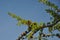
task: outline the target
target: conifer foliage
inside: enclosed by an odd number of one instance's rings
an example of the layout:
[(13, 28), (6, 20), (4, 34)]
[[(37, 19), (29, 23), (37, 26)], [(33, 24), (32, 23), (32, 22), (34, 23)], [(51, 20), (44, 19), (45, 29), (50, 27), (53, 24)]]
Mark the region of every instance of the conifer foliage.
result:
[[(20, 26), (21, 24), (26, 25), (28, 26), (27, 30), (21, 34), (22, 35), (18, 37), (17, 40), (22, 40), (20, 39), (24, 40), (26, 38), (29, 40), (35, 40), (37, 38), (39, 40), (43, 40), (41, 39), (47, 40), (47, 38), (45, 37), (55, 36), (59, 38), (60, 38), (60, 33), (58, 33), (52, 34), (52, 31), (56, 30), (60, 31), (60, 15), (58, 14), (60, 11), (60, 9), (57, 7), (59, 6), (57, 6), (53, 3), (52, 3), (48, 0), (38, 0), (39, 2), (44, 4), (50, 7), (49, 9), (45, 9), (46, 12), (50, 14), (53, 18), (53, 21), (49, 22), (46, 23), (48, 24), (43, 23), (37, 24), (39, 23), (33, 22), (30, 20), (23, 19), (19, 16), (17, 16), (14, 14), (10, 12), (8, 12), (8, 16), (9, 15), (13, 18), (14, 18), (18, 21), (17, 25)], [(44, 28), (48, 28), (48, 31), (51, 33), (49, 34), (44, 34), (43, 32)], [(39, 30), (39, 36), (38, 37), (34, 37), (34, 34), (38, 32)], [(46, 38), (43, 38), (44, 37)]]

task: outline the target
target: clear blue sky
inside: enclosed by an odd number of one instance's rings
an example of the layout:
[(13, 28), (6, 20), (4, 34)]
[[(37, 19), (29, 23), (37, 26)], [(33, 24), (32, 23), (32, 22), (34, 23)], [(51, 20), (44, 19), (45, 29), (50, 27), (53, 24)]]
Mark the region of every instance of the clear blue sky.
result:
[[(21, 16), (23, 18), (28, 20), (32, 20), (34, 23), (35, 21), (39, 23), (40, 22), (46, 22), (50, 21), (50, 17), (49, 14), (47, 14), (44, 10), (49, 7), (47, 7), (47, 6), (42, 4), (37, 1), (39, 0), (0, 0), (0, 40), (16, 40), (20, 34), (26, 30), (27, 30), (27, 26), (23, 25), (22, 24), (19, 28), (16, 24), (17, 24), (17, 20), (14, 19), (10, 17), (10, 16), (6, 13), (11, 12), (17, 15), (17, 16)], [(60, 5), (59, 1), (60, 3), (60, 0), (49, 0), (51, 1), (60, 7), (59, 5)], [(50, 36), (49, 40), (58, 40), (60, 39), (56, 37), (52, 38)], [(45, 30), (45, 33), (49, 32)], [(53, 32), (56, 33), (57, 33), (57, 31)]]

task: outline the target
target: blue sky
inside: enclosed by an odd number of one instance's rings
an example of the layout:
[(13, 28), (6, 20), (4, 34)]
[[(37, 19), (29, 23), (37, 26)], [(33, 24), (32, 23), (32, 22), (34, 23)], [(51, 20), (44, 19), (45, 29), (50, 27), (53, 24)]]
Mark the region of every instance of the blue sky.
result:
[[(17, 20), (14, 19), (10, 17), (10, 16), (6, 13), (11, 12), (17, 15), (17, 16), (21, 16), (23, 18), (28, 20), (32, 20), (34, 22), (39, 22), (37, 23), (44, 22), (49, 22), (50, 20), (50, 15), (45, 12), (45, 9), (48, 8), (45, 4), (44, 6), (43, 4), (38, 2), (38, 0), (0, 0), (0, 40), (16, 40), (20, 34), (26, 30), (27, 30), (27, 26), (23, 25), (20, 26), (20, 27), (15, 24), (17, 24)], [(50, 1), (54, 3), (60, 7), (59, 5), (60, 5), (59, 1), (60, 2), (59, 0), (53, 0), (55, 1), (51, 0)], [(49, 38), (49, 40), (58, 40), (60, 39), (55, 37), (53, 38)], [(46, 34), (48, 31), (45, 30)], [(57, 33), (57, 31), (53, 32), (56, 33)]]

